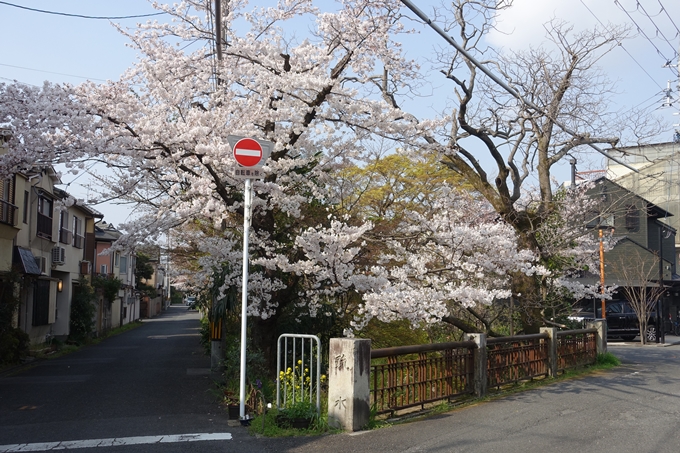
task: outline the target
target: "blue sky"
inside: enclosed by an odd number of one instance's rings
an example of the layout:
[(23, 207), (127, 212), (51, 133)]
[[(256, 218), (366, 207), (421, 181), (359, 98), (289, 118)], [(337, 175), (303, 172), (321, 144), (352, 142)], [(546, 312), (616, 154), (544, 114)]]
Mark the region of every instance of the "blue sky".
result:
[[(637, 37), (627, 42), (601, 62), (613, 80), (618, 81), (619, 96), (614, 99), (619, 106), (651, 106), (668, 124), (668, 134), (659, 138), (660, 141), (671, 141), (674, 122), (680, 122), (680, 118), (672, 115), (680, 106), (676, 101), (673, 108), (660, 109), (667, 81), (672, 79), (673, 94), (677, 102), (677, 50), (680, 45), (680, 3), (676, 0), (515, 0), (513, 9), (503, 14), (498, 25), (504, 32), (490, 36), (490, 42), (498, 47), (519, 48), (542, 44), (545, 32), (541, 24), (554, 16), (573, 23), (578, 27), (591, 27), (601, 21), (631, 25)], [(106, 20), (88, 19), (34, 12), (0, 3), (0, 16), (4, 18), (0, 33), (0, 39), (4, 43), (0, 56), (0, 82), (9, 83), (15, 81), (40, 86), (44, 80), (77, 84), (87, 79), (96, 81), (116, 78), (136, 60), (135, 51), (125, 46), (127, 40)], [(152, 14), (156, 12), (146, 0), (10, 0), (6, 2), (26, 7), (70, 14), (93, 16), (123, 16)], [(126, 211), (109, 205), (97, 206), (111, 221), (120, 222), (127, 216)], [(417, 39), (429, 46), (440, 40), (431, 31), (423, 29)], [(79, 185), (88, 178), (79, 178), (68, 189), (78, 197), (85, 197), (87, 189)], [(134, 26), (136, 22), (157, 19), (152, 17), (115, 21), (124, 26)], [(425, 7), (435, 1), (415, 1), (426, 13), (431, 14), (431, 7)], [(271, 0), (253, 0), (250, 5), (271, 4)], [(594, 156), (590, 166), (601, 166), (601, 158)], [(663, 67), (668, 59), (675, 68), (671, 70)], [(74, 176), (66, 175), (63, 182), (67, 182)], [(568, 176), (567, 164), (562, 171)]]

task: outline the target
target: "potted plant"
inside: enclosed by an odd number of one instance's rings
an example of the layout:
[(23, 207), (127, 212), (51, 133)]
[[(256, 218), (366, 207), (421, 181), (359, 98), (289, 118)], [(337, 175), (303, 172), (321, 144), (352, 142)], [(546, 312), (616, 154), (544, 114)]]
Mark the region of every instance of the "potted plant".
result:
[(223, 396), (223, 404), (227, 406), (229, 419), (232, 420), (238, 420), (240, 415), (240, 401), (238, 396), (235, 391), (229, 389), (225, 389)]
[(281, 427), (290, 427), (298, 429), (308, 429), (312, 421), (317, 415), (316, 407), (309, 401), (296, 401), (296, 402), (280, 410), (276, 418), (277, 425)]

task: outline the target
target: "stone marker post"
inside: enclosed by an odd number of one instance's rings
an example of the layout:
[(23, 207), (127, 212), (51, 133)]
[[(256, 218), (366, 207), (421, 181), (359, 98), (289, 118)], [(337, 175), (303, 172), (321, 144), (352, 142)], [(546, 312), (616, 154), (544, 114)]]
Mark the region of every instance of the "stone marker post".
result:
[(370, 352), (371, 340), (365, 339), (334, 338), (330, 341), (329, 364), (328, 419), (329, 426), (350, 431), (356, 431), (361, 429), (369, 422), (370, 410)]
[(607, 325), (605, 319), (595, 319), (587, 322), (586, 327), (589, 328), (593, 328), (597, 329), (597, 340), (596, 338), (597, 346), (597, 354), (605, 354), (607, 351)]
[(482, 397), (486, 395), (487, 387), (487, 363), (486, 334), (482, 333), (473, 333), (469, 334), (465, 334), (465, 341), (473, 341), (478, 345), (474, 352), (474, 384), (474, 392), (477, 397)]
[(557, 329), (548, 327), (541, 327), (540, 330), (541, 333), (547, 333), (549, 336), (548, 342), (549, 352), (549, 372), (551, 377), (557, 377), (558, 368), (557, 357)]

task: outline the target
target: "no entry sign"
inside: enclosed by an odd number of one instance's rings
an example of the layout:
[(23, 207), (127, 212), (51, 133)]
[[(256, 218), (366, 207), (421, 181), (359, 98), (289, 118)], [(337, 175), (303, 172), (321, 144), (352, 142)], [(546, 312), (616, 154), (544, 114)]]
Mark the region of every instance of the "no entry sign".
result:
[(261, 145), (256, 140), (249, 138), (241, 138), (233, 147), (233, 153), (235, 160), (242, 166), (249, 167), (257, 166), (261, 161), (263, 156), (263, 150)]

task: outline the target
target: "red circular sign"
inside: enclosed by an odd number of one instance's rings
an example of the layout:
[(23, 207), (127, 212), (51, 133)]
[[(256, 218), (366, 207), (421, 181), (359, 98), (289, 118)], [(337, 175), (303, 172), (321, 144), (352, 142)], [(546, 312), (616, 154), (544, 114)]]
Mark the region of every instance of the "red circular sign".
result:
[(248, 167), (256, 166), (261, 160), (263, 151), (261, 145), (256, 140), (249, 138), (242, 138), (233, 146), (233, 154), (235, 159), (241, 166)]

